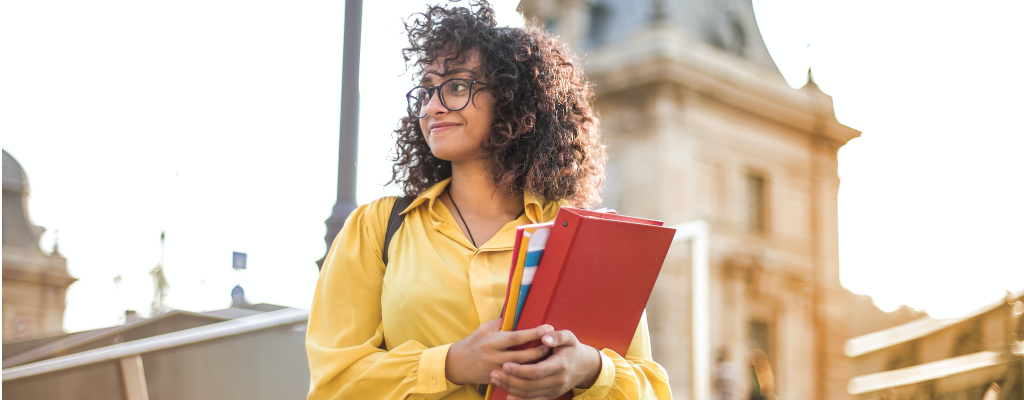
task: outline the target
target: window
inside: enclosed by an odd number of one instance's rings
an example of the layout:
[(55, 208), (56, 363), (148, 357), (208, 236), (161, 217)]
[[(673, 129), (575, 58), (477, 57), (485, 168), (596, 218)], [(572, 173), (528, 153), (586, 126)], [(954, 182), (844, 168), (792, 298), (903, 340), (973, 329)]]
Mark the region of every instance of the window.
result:
[(588, 32), (588, 43), (592, 46), (603, 44), (607, 36), (611, 14), (609, 8), (603, 4), (595, 4), (591, 6), (589, 13), (590, 22)]
[(558, 27), (558, 20), (553, 17), (549, 17), (544, 21), (544, 25), (545, 29), (549, 34), (553, 34), (557, 31)]
[(767, 194), (766, 181), (763, 175), (752, 173), (747, 175), (747, 225), (749, 232), (757, 234), (765, 234), (767, 225)]
[[(755, 319), (750, 321), (749, 326), (749, 343), (752, 351), (752, 355), (750, 368), (751, 390), (748, 398), (751, 400), (766, 400), (765, 396), (774, 391), (774, 378), (770, 382), (764, 381), (758, 378), (767, 378), (772, 374), (766, 374), (759, 376), (758, 369), (770, 369), (770, 364), (767, 359), (772, 354), (771, 345), (771, 329), (769, 323), (763, 320)], [(759, 355), (759, 351), (764, 353)]]
[(749, 337), (751, 349), (761, 350), (768, 354), (772, 354), (770, 347), (770, 326), (768, 322), (760, 319), (753, 319), (749, 325)]

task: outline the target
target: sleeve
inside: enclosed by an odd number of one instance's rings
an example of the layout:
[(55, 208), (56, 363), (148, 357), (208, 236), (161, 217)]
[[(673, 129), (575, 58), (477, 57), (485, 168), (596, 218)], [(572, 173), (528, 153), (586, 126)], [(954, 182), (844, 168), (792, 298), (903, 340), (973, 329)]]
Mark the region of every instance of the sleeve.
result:
[(574, 400), (630, 399), (671, 399), (671, 391), (669, 385), (667, 373), (663, 367), (652, 360), (647, 321), (645, 311), (624, 358), (611, 349), (601, 349), (602, 368), (596, 383), (588, 389), (573, 389)]
[(381, 295), (385, 267), (381, 259), (381, 251), (388, 218), (395, 198), (385, 198), (358, 208), (350, 215), (327, 255), (318, 280), (311, 309), (305, 341), (311, 377), (308, 399), (432, 399), (440, 398), (461, 387), (448, 381), (445, 376), (445, 361), (449, 345), (428, 348), (415, 341), (408, 341), (385, 351), (381, 311)]

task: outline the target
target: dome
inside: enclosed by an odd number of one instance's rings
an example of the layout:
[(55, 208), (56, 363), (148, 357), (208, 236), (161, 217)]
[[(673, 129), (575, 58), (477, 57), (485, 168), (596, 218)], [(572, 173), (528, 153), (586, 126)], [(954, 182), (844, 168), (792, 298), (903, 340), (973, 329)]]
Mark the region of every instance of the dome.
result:
[(27, 179), (21, 166), (6, 150), (2, 150), (2, 158), (3, 190), (8, 191), (8, 190), (20, 193), (29, 193)]
[(26, 208), (26, 202), (28, 194), (28, 186), (26, 176), (20, 164), (4, 149), (3, 154), (3, 243), (6, 252), (7, 246), (14, 246), (25, 249), (33, 253), (41, 253), (38, 243), (42, 228), (35, 226), (30, 222)]

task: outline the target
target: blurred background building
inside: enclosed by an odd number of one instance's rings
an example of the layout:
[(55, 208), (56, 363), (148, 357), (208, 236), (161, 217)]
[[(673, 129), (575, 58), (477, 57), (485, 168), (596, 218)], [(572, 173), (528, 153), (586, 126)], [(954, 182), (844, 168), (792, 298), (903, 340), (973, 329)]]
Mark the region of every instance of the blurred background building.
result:
[(960, 318), (940, 319), (922, 318), (897, 326), (853, 338), (846, 342), (845, 353), (852, 358), (855, 377), (849, 382), (849, 392), (859, 399), (1000, 399), (1024, 399), (1024, 342), (1020, 341), (1024, 336), (1024, 304), (1020, 300), (1024, 292), (1011, 293)]
[(222, 399), (226, 398), (269, 399), (302, 398), (306, 393), (310, 376), (303, 344), (308, 311), (266, 304), (247, 304), (241, 287), (237, 286), (231, 291), (232, 308), (199, 313), (164, 308), (163, 301), (168, 288), (160, 264), (152, 271), (158, 287), (154, 295), (153, 318), (139, 318), (134, 311), (127, 311), (122, 325), (65, 334), (62, 328), (66, 290), (76, 279), (67, 274), (67, 260), (60, 255), (56, 245), (51, 254), (45, 254), (38, 243), (44, 228), (33, 225), (27, 214), (28, 180), (19, 163), (3, 150), (3, 392), (11, 399)]
[(76, 280), (67, 273), (66, 260), (59, 252), (58, 246), (49, 254), (44, 253), (39, 244), (40, 237), (45, 229), (32, 223), (27, 212), (30, 188), (27, 176), (18, 162), (5, 149), (2, 154), (3, 196), (3, 247), (2, 251), (3, 263), (3, 341), (22, 340), (29, 338), (63, 333), (62, 328), (65, 305), (65, 294), (68, 286)]
[[(741, 378), (733, 380), (735, 398), (758, 398), (760, 393), (749, 361), (757, 349), (765, 352), (774, 372), (776, 392), (785, 399), (847, 399), (846, 387), (852, 373), (842, 345), (847, 338), (847, 296), (839, 281), (837, 211), (837, 149), (861, 133), (836, 121), (831, 97), (820, 91), (812, 79), (798, 91), (787, 84), (772, 61), (760, 35), (750, 0), (704, 0), (635, 2), (622, 0), (544, 2), (525, 0), (520, 5), (525, 17), (537, 20), (576, 49), (595, 88), (609, 159), (604, 205), (626, 214), (662, 219), (669, 225), (704, 219), (711, 225), (710, 274), (711, 349), (742, 368)], [(655, 360), (667, 369), (675, 398), (690, 399), (692, 381), (690, 339), (690, 255), (687, 246), (676, 246), (670, 254), (647, 308)]]

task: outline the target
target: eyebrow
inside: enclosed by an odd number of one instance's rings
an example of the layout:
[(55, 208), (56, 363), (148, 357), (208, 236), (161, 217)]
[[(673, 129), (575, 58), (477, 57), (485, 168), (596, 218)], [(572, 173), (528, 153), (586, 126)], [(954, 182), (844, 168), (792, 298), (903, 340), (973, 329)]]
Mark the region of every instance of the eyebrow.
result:
[(421, 87), (433, 82), (430, 75), (435, 75), (440, 78), (444, 78), (452, 76), (458, 74), (462, 73), (466, 73), (470, 75), (470, 78), (474, 78), (476, 71), (471, 69), (465, 68), (452, 68), (445, 72), (443, 75), (436, 72), (431, 71), (425, 72), (423, 77), (421, 78), (420, 83)]

